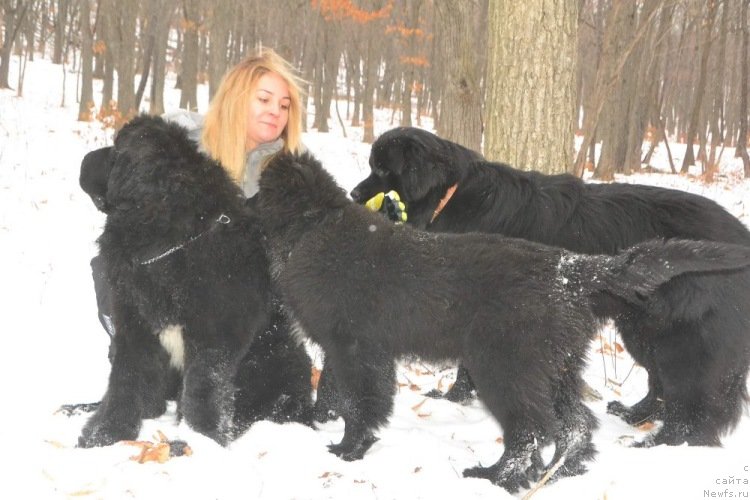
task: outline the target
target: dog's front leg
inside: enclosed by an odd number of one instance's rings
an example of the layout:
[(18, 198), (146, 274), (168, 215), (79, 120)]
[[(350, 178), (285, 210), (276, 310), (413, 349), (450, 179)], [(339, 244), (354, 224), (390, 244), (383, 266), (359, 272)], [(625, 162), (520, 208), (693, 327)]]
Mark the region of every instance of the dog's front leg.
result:
[(234, 438), (233, 426), (234, 390), (233, 379), (236, 368), (236, 353), (232, 353), (227, 347), (196, 345), (186, 338), (186, 355), (182, 394), (180, 398), (180, 409), (185, 420), (191, 428), (213, 439), (224, 447)]
[(345, 418), (345, 432), (342, 441), (338, 444), (332, 444), (328, 447), (330, 452), (338, 456), (345, 461), (352, 461), (362, 459), (367, 451), (378, 439), (372, 430), (368, 428), (361, 422)]
[(166, 411), (166, 384), (167, 362), (162, 349), (156, 338), (138, 314), (136, 308), (121, 303), (116, 308), (115, 314), (117, 333), (114, 338), (116, 349), (111, 369), (107, 391), (96, 411), (85, 425), (79, 438), (78, 445), (85, 448), (110, 445), (118, 441), (137, 439), (142, 419), (155, 417)]
[(349, 461), (361, 459), (367, 451), (377, 439), (373, 433), (376, 429), (387, 422), (392, 410), (395, 391), (395, 369), (393, 356), (384, 352), (381, 347), (372, 342), (360, 340), (354, 340), (342, 345), (329, 346), (326, 350), (326, 365), (330, 366), (337, 392), (337, 406), (345, 421), (345, 431), (342, 441), (338, 444), (329, 446), (330, 451), (345, 460)]

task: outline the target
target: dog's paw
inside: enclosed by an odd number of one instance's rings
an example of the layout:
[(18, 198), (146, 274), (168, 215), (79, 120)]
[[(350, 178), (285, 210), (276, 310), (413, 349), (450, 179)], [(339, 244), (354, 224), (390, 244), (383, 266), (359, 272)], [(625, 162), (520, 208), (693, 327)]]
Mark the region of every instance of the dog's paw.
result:
[(443, 393), (436, 389), (433, 389), (423, 395), (433, 399), (443, 399), (460, 404), (467, 404), (472, 402), (476, 397), (476, 392), (473, 390), (460, 390), (462, 389), (455, 390), (451, 389), (445, 393)]
[(647, 435), (643, 440), (639, 441), (633, 441), (630, 445), (630, 447), (635, 448), (650, 448), (657, 445), (656, 441), (653, 435)]
[(354, 439), (349, 439), (345, 436), (341, 443), (337, 444), (332, 444), (328, 446), (329, 451), (345, 461), (353, 461), (362, 459), (367, 451), (378, 439), (372, 433), (368, 432), (359, 437)]
[(516, 493), (520, 488), (530, 489), (530, 482), (525, 472), (517, 470), (505, 470), (503, 474), (497, 465), (489, 467), (477, 466), (463, 470), (463, 476), (490, 480), (492, 483), (505, 489), (510, 493)]
[(339, 414), (330, 405), (317, 401), (314, 406), (313, 411), (313, 419), (318, 422), (323, 423), (330, 421), (335, 420), (339, 418)]
[(611, 401), (607, 403), (606, 413), (616, 416), (620, 418), (627, 423), (631, 425), (638, 423), (633, 413), (633, 410), (619, 401)]
[(96, 415), (84, 427), (78, 441), (78, 447), (85, 448), (108, 446), (123, 440), (133, 440), (137, 438), (140, 427), (140, 422), (136, 423), (130, 422), (119, 422), (115, 420), (103, 420), (95, 419)]
[(93, 403), (89, 403), (67, 404), (61, 405), (54, 413), (70, 417), (76, 415), (80, 415), (86, 413), (91, 413), (97, 410), (100, 406), (100, 402)]

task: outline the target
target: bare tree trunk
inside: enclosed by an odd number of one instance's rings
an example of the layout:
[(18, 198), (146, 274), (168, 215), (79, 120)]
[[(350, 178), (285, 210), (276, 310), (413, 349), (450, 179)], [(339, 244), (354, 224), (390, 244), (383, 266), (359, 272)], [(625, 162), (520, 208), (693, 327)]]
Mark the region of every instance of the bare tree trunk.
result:
[(214, 4), (209, 36), (208, 74), (209, 88), (209, 97), (212, 98), (215, 94), (222, 78), (228, 67), (228, 49), (229, 35), (233, 19), (232, 3), (228, 1), (221, 1)]
[(330, 115), (331, 105), (336, 89), (341, 57), (341, 42), (338, 36), (333, 36), (330, 41), (331, 45), (330, 49), (325, 55), (325, 62), (323, 66), (324, 74), (324, 85), (322, 89), (322, 100), (320, 113), (315, 115), (321, 117), (321, 121), (318, 130), (322, 132), (328, 132), (329, 130), (327, 119)]
[(655, 57), (648, 78), (650, 83), (647, 98), (647, 105), (649, 121), (652, 128), (652, 141), (650, 149), (641, 161), (649, 166), (652, 156), (658, 144), (663, 141), (667, 150), (670, 166), (672, 173), (676, 173), (676, 171), (669, 147), (669, 141), (665, 124), (663, 119), (664, 99), (667, 87), (666, 65), (668, 60), (669, 42), (669, 34), (672, 27), (674, 4), (670, 3), (664, 6), (661, 13), (659, 27), (656, 33), (656, 44), (653, 50)]
[(734, 2), (726, 6), (729, 12), (730, 22), (729, 30), (730, 34), (726, 45), (725, 76), (726, 85), (724, 117), (725, 128), (723, 136), (725, 147), (736, 147), (737, 129), (739, 125), (739, 109), (740, 57), (742, 45), (741, 20), (741, 7), (742, 1)]
[(477, 4), (460, 0), (435, 2), (435, 11), (436, 27), (439, 31), (440, 51), (443, 58), (449, 61), (447, 72), (444, 76), (445, 82), (440, 118), (436, 128), (439, 135), (449, 140), (456, 142), (476, 151), (481, 151), (482, 135), (481, 98), (479, 66), (476, 33), (472, 28), (476, 13)]
[(81, 89), (78, 116), (78, 121), (89, 121), (93, 118), (92, 111), (94, 107), (93, 86), (93, 37), (94, 35), (91, 23), (91, 0), (79, 0), (81, 19)]
[(145, 38), (142, 56), (141, 76), (138, 87), (135, 92), (135, 109), (139, 110), (152, 64), (153, 56), (155, 50), (158, 21), (160, 11), (159, 6), (161, 2), (157, 0), (148, 0), (146, 16), (146, 27), (141, 26), (141, 38)]
[(620, 172), (625, 161), (627, 149), (629, 107), (633, 104), (631, 98), (632, 91), (631, 87), (636, 85), (634, 71), (636, 64), (634, 49), (628, 55), (623, 55), (635, 31), (636, 24), (635, 20), (637, 11), (635, 2), (624, 2), (620, 8), (614, 7), (614, 14), (606, 29), (612, 32), (608, 43), (603, 49), (604, 67), (609, 66), (616, 63), (618, 58), (622, 57), (624, 62), (623, 68), (617, 75), (603, 109), (602, 118), (598, 125), (598, 134), (601, 141), (601, 149), (599, 161), (594, 172), (594, 178), (605, 180), (613, 180), (615, 172)]
[(23, 91), (27, 64), (29, 60), (33, 61), (34, 47), (34, 36), (36, 26), (35, 21), (38, 16), (37, 5), (37, 0), (27, 0), (26, 9), (26, 14), (22, 21), (22, 25), (20, 29), (23, 34), (25, 39), (25, 43), (19, 39), (17, 46), (19, 51), (19, 68), (17, 82), (17, 96), (23, 96)]
[[(648, 35), (637, 46), (632, 63), (635, 71), (629, 85), (628, 96), (630, 101), (629, 112), (626, 122), (627, 126), (627, 134), (624, 160), (622, 166), (621, 173), (628, 174), (640, 170), (644, 137), (645, 137), (649, 113), (649, 98), (654, 88), (654, 82), (658, 82), (656, 72), (656, 53), (654, 49), (659, 45), (660, 27), (654, 24), (647, 31)], [(643, 9), (640, 13), (640, 22), (649, 17), (651, 12), (659, 7), (659, 2), (644, 2)], [(643, 50), (647, 47), (653, 50)]]
[(718, 52), (712, 72), (713, 98), (707, 105), (708, 110), (707, 117), (710, 135), (710, 148), (708, 152), (705, 171), (706, 181), (711, 182), (718, 171), (719, 148), (723, 143), (723, 134), (725, 127), (723, 110), (725, 97), (724, 89), (725, 81), (725, 60), (727, 38), (729, 5), (725, 2), (722, 6), (721, 24), (719, 30)]
[(351, 74), (353, 93), (353, 104), (351, 116), (351, 126), (356, 127), (360, 126), (362, 99), (362, 77), (360, 69), (360, 50), (359, 41), (353, 43), (353, 47), (348, 50), (350, 62)]
[(701, 52), (698, 79), (692, 101), (693, 105), (689, 120), (686, 141), (687, 146), (681, 169), (681, 173), (687, 173), (690, 166), (695, 164), (695, 158), (693, 149), (693, 145), (698, 129), (701, 108), (705, 91), (707, 76), (707, 65), (712, 43), (712, 33), (717, 7), (717, 0), (709, 0), (703, 28), (703, 40), (701, 46)]
[(489, 0), (489, 55), (487, 65), (487, 129), (485, 135), (485, 156), (494, 160), (506, 161), (520, 168), (553, 173), (566, 171), (571, 163), (574, 148), (575, 66), (576, 57), (577, 3), (563, 0), (551, 1), (534, 0), (523, 2), (512, 0)]
[(109, 21), (111, 29), (107, 33), (107, 39), (112, 50), (114, 68), (117, 73), (117, 108), (119, 116), (115, 126), (118, 128), (137, 112), (135, 105), (135, 86), (134, 82), (135, 68), (136, 23), (138, 12), (138, 2), (134, 0), (125, 2), (115, 0), (112, 5), (111, 16)]
[[(621, 75), (630, 54), (637, 43), (646, 33), (658, 10), (654, 10), (640, 26), (628, 44), (619, 55), (615, 52), (615, 30), (605, 30), (602, 45), (601, 61), (597, 69), (595, 80), (590, 98), (586, 100), (583, 123), (583, 141), (577, 154), (573, 170), (574, 175), (581, 176), (589, 154), (607, 98), (612, 91)], [(611, 27), (623, 9), (629, 5), (629, 1), (615, 1), (610, 10), (606, 25)]]
[(375, 47), (377, 42), (373, 33), (374, 29), (372, 25), (367, 27), (371, 33), (366, 43), (366, 57), (364, 67), (364, 79), (362, 103), (363, 125), (363, 142), (371, 143), (375, 140), (374, 127), (374, 95), (377, 76), (378, 63), (380, 59)]
[(100, 114), (107, 117), (112, 111), (114, 96), (114, 81), (115, 59), (116, 49), (117, 45), (115, 36), (116, 30), (114, 21), (115, 13), (115, 7), (114, 0), (100, 0), (100, 21), (101, 41), (104, 42), (104, 50), (102, 59), (103, 65), (103, 74), (102, 99), (100, 107)]
[[(378, 50), (382, 44), (382, 36), (384, 24), (383, 20), (374, 20), (367, 23), (364, 29), (367, 41), (365, 46), (364, 79), (362, 102), (363, 124), (363, 142), (367, 143), (371, 143), (375, 140), (374, 125), (374, 95), (376, 90), (378, 70), (381, 60), (381, 50)], [(373, 11), (382, 8), (385, 2), (382, 0), (372, 0), (366, 5)]]
[(166, 0), (161, 2), (161, 9), (157, 23), (153, 61), (153, 67), (150, 94), (149, 113), (153, 115), (160, 115), (164, 113), (164, 90), (166, 70), (166, 53), (169, 34), (169, 26), (177, 4), (177, 0)]
[(200, 0), (184, 0), (183, 2), (184, 48), (182, 55), (182, 69), (180, 73), (181, 91), (180, 108), (197, 111), (197, 88), (198, 66), (198, 52), (199, 48), (198, 31), (200, 23)]
[(739, 127), (737, 145), (737, 151), (743, 162), (745, 178), (750, 178), (750, 159), (747, 149), (748, 121), (748, 41), (749, 37), (748, 30), (748, 7), (750, 4), (750, 0), (742, 0), (740, 17), (741, 29), (741, 48), (740, 106)]
[(54, 33), (53, 64), (62, 64), (63, 53), (65, 48), (64, 46), (66, 42), (66, 32), (68, 16), (68, 10), (70, 6), (70, 0), (57, 0), (57, 9), (55, 18)]
[(35, 51), (35, 35), (37, 26), (37, 22), (40, 12), (40, 3), (35, 0), (30, 0), (28, 11), (25, 24), (25, 32), (27, 61), (34, 61), (35, 57), (34, 53)]
[(0, 50), (0, 88), (10, 88), (9, 81), (9, 76), (11, 53), (14, 42), (22, 24), (28, 5), (21, 0), (3, 0), (3, 9), (4, 35), (3, 44)]
[[(63, 31), (66, 35), (64, 38), (61, 60), (62, 80), (62, 84), (61, 101), (60, 106), (63, 107), (66, 105), (66, 95), (67, 83), (66, 85), (68, 71), (67, 67), (68, 57), (68, 52), (72, 42), (73, 33), (75, 32), (75, 26), (77, 11), (74, 9), (70, 11), (69, 20), (66, 20), (65, 24), (66, 28), (69, 24), (69, 29)], [(75, 55), (74, 57), (73, 65), (75, 68)]]
[(412, 126), (412, 97), (413, 86), (415, 78), (415, 65), (417, 62), (417, 29), (419, 25), (419, 14), (423, 0), (407, 0), (405, 7), (405, 21), (404, 25), (406, 32), (399, 41), (405, 46), (405, 52), (401, 57), (400, 65), (402, 69), (402, 79), (401, 100), (400, 104), (401, 112), (401, 126)]
[(340, 38), (338, 34), (341, 30), (340, 24), (335, 21), (324, 21), (321, 25), (321, 30), (319, 37), (315, 84), (316, 85), (315, 94), (316, 98), (315, 105), (316, 110), (314, 127), (320, 132), (329, 132), (328, 119), (330, 115), (332, 98), (337, 81), (341, 50)]

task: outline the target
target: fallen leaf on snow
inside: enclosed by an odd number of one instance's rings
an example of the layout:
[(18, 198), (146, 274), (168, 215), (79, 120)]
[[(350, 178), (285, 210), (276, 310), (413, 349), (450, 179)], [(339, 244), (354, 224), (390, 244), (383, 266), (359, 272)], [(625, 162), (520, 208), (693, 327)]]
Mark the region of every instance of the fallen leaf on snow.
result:
[(412, 407), (411, 409), (416, 412), (422, 407), (428, 399), (429, 398), (424, 398), (422, 401)]
[(123, 441), (124, 445), (137, 446), (141, 448), (140, 454), (129, 457), (131, 460), (136, 461), (141, 464), (148, 462), (166, 463), (171, 457), (180, 456), (188, 456), (192, 455), (192, 449), (188, 446), (186, 442), (179, 440), (169, 441), (161, 431), (157, 431), (155, 437), (155, 442), (149, 441)]

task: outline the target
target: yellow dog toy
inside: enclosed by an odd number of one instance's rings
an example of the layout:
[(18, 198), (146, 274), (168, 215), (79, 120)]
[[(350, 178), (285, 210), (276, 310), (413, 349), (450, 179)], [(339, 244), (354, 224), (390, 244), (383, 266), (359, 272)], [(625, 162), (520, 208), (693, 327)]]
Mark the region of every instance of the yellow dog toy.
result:
[(381, 212), (385, 214), (387, 218), (398, 223), (402, 223), (407, 221), (407, 213), (405, 205), (400, 199), (399, 195), (396, 191), (392, 190), (387, 193), (381, 192), (366, 201), (365, 206), (372, 211), (377, 212)]

